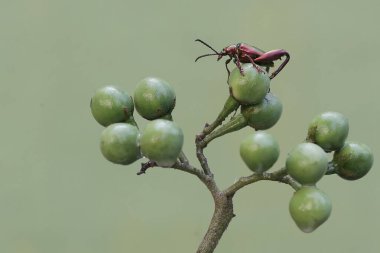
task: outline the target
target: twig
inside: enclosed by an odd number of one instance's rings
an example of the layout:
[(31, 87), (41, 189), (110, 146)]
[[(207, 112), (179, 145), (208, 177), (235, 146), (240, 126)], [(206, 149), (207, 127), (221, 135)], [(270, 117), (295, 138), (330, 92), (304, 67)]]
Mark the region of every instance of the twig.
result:
[(149, 161), (145, 163), (141, 163), (141, 168), (139, 172), (137, 172), (137, 175), (145, 174), (147, 169), (157, 166), (157, 163), (153, 161), (149, 160), (151, 161)]
[(265, 172), (261, 174), (255, 173), (249, 176), (243, 177), (242, 177), (229, 187), (225, 190), (223, 191), (226, 196), (232, 196), (240, 189), (250, 184), (254, 183), (258, 181), (266, 180), (271, 181), (276, 181), (290, 185), (293, 189), (298, 190), (301, 186), (301, 185), (288, 175), (285, 167), (279, 170), (272, 173), (265, 173)]
[(207, 161), (207, 159), (204, 154), (203, 151), (204, 147), (202, 145), (203, 140), (196, 139), (196, 154), (202, 168), (205, 174), (213, 178), (213, 173), (212, 173)]
[(201, 179), (202, 181), (205, 180), (205, 175), (202, 171), (191, 165), (187, 163), (176, 162), (171, 168), (183, 171), (194, 175)]

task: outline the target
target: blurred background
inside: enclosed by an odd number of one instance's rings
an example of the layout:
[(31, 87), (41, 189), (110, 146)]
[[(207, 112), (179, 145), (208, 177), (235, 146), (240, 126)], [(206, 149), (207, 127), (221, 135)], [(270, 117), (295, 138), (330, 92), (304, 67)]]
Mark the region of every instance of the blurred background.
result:
[[(327, 176), (317, 185), (332, 198), (333, 211), (329, 220), (312, 234), (301, 233), (289, 216), (288, 203), (293, 191), (289, 186), (271, 182), (261, 182), (242, 189), (235, 197), (235, 217), (231, 223), (215, 252), (310, 252), (379, 252), (380, 172), (376, 162), (380, 158), (378, 132), (380, 106), (378, 77), (380, 62), (378, 48), (380, 43), (378, 1), (365, 0), (359, 1), (198, 1), (166, 0), (156, 1), (84, 0), (80, 1), (34, 0), (0, 0), (0, 111), (1, 118), (0, 149), (0, 253), (48, 253), (195, 252), (208, 226), (213, 210), (213, 202), (207, 190), (195, 177), (178, 171), (152, 168), (146, 175), (136, 176), (140, 162), (127, 166), (114, 165), (104, 160), (99, 149), (99, 139), (102, 128), (91, 116), (89, 102), (96, 89), (109, 84), (116, 85), (132, 94), (137, 83), (146, 76), (157, 76), (170, 82), (177, 93), (177, 106), (172, 115), (185, 132), (185, 151), (194, 165), (199, 166), (194, 153), (194, 137), (206, 122), (213, 120), (227, 98), (226, 73), (223, 62), (216, 62), (216, 57), (208, 57), (194, 64), (194, 58), (211, 50), (193, 41), (199, 37), (219, 50), (232, 43), (245, 42), (266, 50), (282, 48), (290, 52), (291, 61), (271, 83), (272, 91), (283, 101), (284, 109), (280, 122), (269, 131), (281, 144), (281, 156), (274, 168), (280, 168), (284, 163), (287, 153), (296, 145), (304, 140), (308, 124), (315, 115), (325, 111), (338, 111), (347, 116), (350, 122), (349, 140), (365, 143), (373, 149), (375, 165), (367, 176), (355, 182), (345, 181), (336, 176)], [(214, 141), (205, 152), (221, 188), (225, 188), (241, 176), (251, 174), (239, 157), (239, 142), (253, 130), (247, 128)], [(141, 129), (147, 123), (136, 115)]]

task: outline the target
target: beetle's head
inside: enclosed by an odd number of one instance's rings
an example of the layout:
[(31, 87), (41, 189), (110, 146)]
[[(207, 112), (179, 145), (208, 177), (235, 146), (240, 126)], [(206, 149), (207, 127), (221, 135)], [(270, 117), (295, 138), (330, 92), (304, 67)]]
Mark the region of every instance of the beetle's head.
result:
[(226, 48), (223, 48), (218, 55), (217, 61), (218, 61), (229, 53), (227, 51), (227, 46)]
[(228, 46), (222, 49), (222, 50), (219, 54), (217, 60), (219, 61), (222, 57), (227, 55), (232, 56), (236, 54), (238, 49), (236, 45), (231, 45), (229, 46)]

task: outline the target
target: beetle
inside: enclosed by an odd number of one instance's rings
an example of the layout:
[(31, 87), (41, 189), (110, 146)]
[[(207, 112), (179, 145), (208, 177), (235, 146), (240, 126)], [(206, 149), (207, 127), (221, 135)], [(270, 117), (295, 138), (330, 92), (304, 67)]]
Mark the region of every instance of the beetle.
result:
[(228, 79), (230, 75), (230, 70), (228, 69), (228, 65), (232, 59), (242, 75), (244, 75), (241, 63), (251, 63), (259, 72), (263, 72), (263, 70), (257, 66), (265, 67), (268, 73), (270, 67), (274, 67), (274, 61), (279, 60), (284, 56), (286, 57), (279, 67), (270, 75), (270, 79), (273, 79), (285, 66), (289, 62), (290, 56), (288, 52), (282, 49), (273, 50), (266, 52), (256, 47), (243, 43), (239, 43), (230, 45), (224, 48), (219, 52), (218, 52), (208, 44), (200, 39), (194, 40), (203, 44), (212, 50), (214, 53), (205, 54), (200, 56), (196, 58), (195, 62), (201, 58), (208, 56), (216, 55), (218, 56), (217, 61), (226, 56), (230, 58), (226, 60), (225, 64), (228, 74)]

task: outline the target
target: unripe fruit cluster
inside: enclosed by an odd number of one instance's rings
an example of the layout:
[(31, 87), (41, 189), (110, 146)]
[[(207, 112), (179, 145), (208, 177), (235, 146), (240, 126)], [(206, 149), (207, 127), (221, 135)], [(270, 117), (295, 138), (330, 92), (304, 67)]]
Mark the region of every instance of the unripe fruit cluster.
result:
[(257, 131), (243, 140), (240, 146), (240, 154), (242, 159), (250, 170), (256, 173), (260, 174), (270, 169), (277, 160), (280, 152), (278, 143), (274, 137), (267, 132), (263, 131), (272, 127), (278, 122), (282, 113), (282, 103), (273, 93), (269, 92), (270, 88), (270, 79), (267, 72), (263, 70), (260, 66), (254, 66), (250, 63), (241, 65), (244, 75), (242, 75), (237, 67), (233, 70), (229, 78), (230, 94), (241, 106), (241, 116), (242, 120), (239, 119), (242, 125), (249, 125)]
[[(305, 232), (311, 232), (327, 220), (331, 212), (331, 202), (327, 195), (316, 187), (316, 183), (330, 170), (334, 169), (337, 174), (344, 179), (353, 180), (363, 177), (369, 170), (373, 163), (373, 156), (371, 151), (366, 145), (348, 142), (346, 143), (349, 128), (347, 118), (336, 112), (325, 112), (314, 118), (310, 124), (308, 131), (307, 142), (299, 144), (289, 154), (286, 161), (286, 168), (288, 173), (300, 186), (291, 199), (289, 205), (289, 209), (291, 216), (299, 228)], [(281, 116), (282, 105), (279, 99), (269, 92), (270, 79), (264, 71), (260, 71), (251, 64), (244, 64), (242, 68), (245, 75), (241, 75), (239, 69), (235, 68), (232, 72), (229, 79), (230, 91), (231, 96), (241, 105), (241, 118), (236, 117), (235, 121), (229, 124), (237, 130), (246, 124), (257, 130), (265, 130), (275, 125)], [(240, 154), (247, 167), (255, 173), (261, 174), (270, 169), (279, 157), (279, 147), (277, 142), (270, 134), (263, 131), (257, 131), (242, 141), (240, 148)], [(326, 152), (334, 152), (333, 161), (329, 163)]]
[[(345, 141), (348, 135), (349, 127), (347, 118), (341, 114), (336, 112), (325, 112), (315, 117), (310, 124), (308, 130), (307, 143), (301, 143), (290, 152), (286, 161), (286, 167), (289, 175), (302, 185), (291, 198), (289, 206), (290, 214), (297, 225), (303, 232), (311, 232), (327, 220), (331, 212), (331, 202), (326, 194), (321, 191), (316, 187), (316, 183), (330, 170), (345, 179), (351, 180), (355, 180), (360, 178), (367, 174), (373, 163), (373, 156), (371, 151), (365, 144), (358, 144)], [(334, 159), (329, 163), (326, 152), (334, 152)]]
[[(111, 162), (118, 164), (127, 165), (136, 161), (143, 156), (163, 167), (170, 167), (176, 162), (182, 149), (184, 137), (181, 129), (176, 123), (172, 121), (171, 113), (175, 106), (175, 93), (171, 86), (163, 80), (158, 78), (149, 77), (140, 81), (136, 88), (134, 95), (134, 99), (125, 92), (113, 86), (107, 86), (97, 90), (91, 101), (90, 107), (93, 115), (97, 122), (106, 127), (101, 134), (100, 149), (105, 158)], [(142, 117), (151, 121), (141, 133), (133, 117), (134, 107)]]
[(334, 152), (332, 164), (337, 174), (344, 179), (349, 180), (356, 180), (361, 178), (368, 173), (373, 164), (373, 155), (371, 150), (367, 145), (359, 143), (346, 141), (349, 130), (349, 126), (347, 118), (342, 114), (335, 112), (325, 112), (315, 117), (309, 126), (307, 140), (321, 147), (325, 152)]
[[(315, 186), (316, 182), (327, 172), (328, 160), (325, 151), (319, 146), (313, 143), (302, 143), (295, 148), (289, 155), (286, 164), (287, 170), (290, 176), (303, 186), (294, 194), (289, 203), (289, 208), (291, 216), (299, 228), (305, 232), (311, 232), (328, 219), (331, 211), (331, 202), (327, 196)], [(235, 99), (241, 104), (241, 113), (244, 118), (243, 122), (257, 130), (264, 130), (270, 128), (276, 124), (281, 115), (282, 109), (282, 105), (279, 99), (272, 94), (268, 92), (270, 80), (265, 72), (260, 72), (250, 64), (243, 65), (244, 76), (236, 69), (232, 72), (229, 80), (231, 95)], [(267, 132), (260, 131), (251, 134), (244, 139), (240, 146), (240, 154), (242, 159), (249, 169), (255, 173), (260, 174), (264, 173), (272, 167), (279, 157), (279, 146), (275, 138)], [(334, 134), (330, 135), (330, 139), (327, 137), (321, 138), (324, 142), (325, 146), (330, 148), (337, 144), (331, 145), (331, 142), (339, 142), (346, 133), (342, 133), (340, 138), (334, 138)]]
[[(210, 133), (216, 124), (221, 124), (226, 118), (230, 114), (237, 111), (240, 106), (240, 114), (232, 117), (230, 121), (223, 125), (205, 139), (208, 141), (234, 131), (237, 131), (247, 126), (249, 126), (256, 130), (266, 130), (274, 126), (280, 118), (282, 113), (282, 104), (278, 97), (271, 92), (269, 92), (270, 88), (270, 79), (267, 72), (266, 72), (259, 66), (254, 66), (250, 63), (242, 64), (243, 75), (241, 74), (239, 69), (237, 67), (232, 71), (228, 81), (229, 87), (230, 95), (225, 103), (224, 107), (211, 127), (206, 128), (206, 134)], [(258, 170), (264, 171), (263, 168)]]

